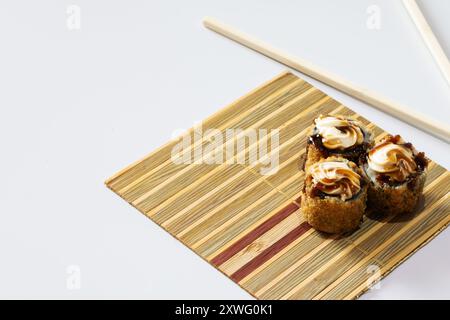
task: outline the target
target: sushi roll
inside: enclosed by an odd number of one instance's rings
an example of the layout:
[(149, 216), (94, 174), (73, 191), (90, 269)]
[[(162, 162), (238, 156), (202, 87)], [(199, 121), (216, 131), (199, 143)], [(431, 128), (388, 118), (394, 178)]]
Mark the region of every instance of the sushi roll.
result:
[(362, 167), (369, 181), (368, 194), (368, 206), (371, 210), (371, 214), (391, 214), (408, 213), (414, 210), (418, 203), (423, 190), (427, 172), (428, 161), (423, 152), (418, 152), (411, 143), (407, 143), (398, 135), (394, 136), (388, 135), (374, 146), (363, 160)]
[(342, 233), (351, 231), (357, 228), (362, 220), (366, 205), (367, 189), (367, 183), (358, 166), (353, 162), (341, 157), (329, 157), (313, 164), (308, 167), (305, 177), (305, 182), (301, 197), (301, 212), (308, 223), (317, 230), (329, 233)]
[(306, 148), (306, 158), (304, 164), (304, 170), (306, 171), (307, 167), (321, 159), (331, 156), (339, 156), (359, 164), (360, 158), (364, 156), (369, 148), (373, 146), (373, 134), (360, 122), (344, 116), (336, 115), (321, 115), (313, 121), (315, 122), (310, 130)]

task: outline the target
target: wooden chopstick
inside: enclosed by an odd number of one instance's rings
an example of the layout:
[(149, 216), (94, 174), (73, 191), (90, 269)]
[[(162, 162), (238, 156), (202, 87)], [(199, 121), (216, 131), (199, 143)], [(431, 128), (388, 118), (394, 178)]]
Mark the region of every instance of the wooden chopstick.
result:
[(427, 22), (415, 0), (403, 0), (404, 5), (417, 28), (440, 70), (442, 74), (446, 80), (450, 87), (450, 63), (446, 55), (434, 34), (431, 28)]
[(450, 143), (450, 131), (448, 126), (418, 112), (409, 109), (365, 89), (357, 86), (312, 64), (308, 61), (292, 56), (242, 32), (212, 18), (208, 17), (203, 19), (204, 26), (222, 35), (281, 63), (335, 88), (397, 118)]

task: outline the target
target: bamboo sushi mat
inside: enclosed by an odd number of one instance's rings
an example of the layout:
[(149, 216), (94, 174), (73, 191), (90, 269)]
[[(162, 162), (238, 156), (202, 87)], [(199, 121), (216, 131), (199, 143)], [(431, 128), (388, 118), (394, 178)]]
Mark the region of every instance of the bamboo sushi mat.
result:
[[(259, 129), (279, 129), (279, 171), (272, 175), (262, 175), (257, 164), (253, 166), (238, 163), (210, 164), (175, 164), (171, 158), (172, 149), (180, 140), (174, 140), (118, 173), (106, 182), (108, 187), (255, 297), (261, 299), (355, 299), (367, 290), (379, 277), (384, 277), (399, 264), (443, 230), (450, 222), (449, 207), (450, 173), (442, 167), (431, 161), (422, 202), (416, 213), (395, 217), (365, 218), (359, 229), (350, 235), (332, 236), (317, 232), (305, 222), (300, 213), (299, 193), (302, 188), (304, 172), (300, 169), (306, 143), (306, 129), (319, 114), (341, 114), (354, 116), (371, 128), (378, 138), (386, 134), (383, 130), (296, 76), (287, 72), (266, 83), (210, 117), (203, 122), (203, 132), (211, 128), (222, 130), (236, 128), (244, 130)], [(203, 140), (192, 143), (194, 150), (211, 142), (208, 135)]]

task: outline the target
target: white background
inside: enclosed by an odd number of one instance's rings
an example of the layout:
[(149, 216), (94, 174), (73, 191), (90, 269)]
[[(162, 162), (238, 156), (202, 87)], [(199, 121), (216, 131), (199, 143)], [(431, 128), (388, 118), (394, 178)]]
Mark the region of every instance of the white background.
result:
[[(0, 298), (206, 298), (247, 299), (249, 295), (106, 188), (102, 182), (114, 173), (167, 141), (175, 130), (186, 129), (287, 68), (202, 28), (201, 20), (205, 15), (213, 16), (365, 87), (449, 123), (450, 91), (400, 1), (384, 0), (301, 1), (221, 0), (166, 1), (56, 0), (0, 0)], [(381, 283), (381, 289), (367, 293), (363, 299), (396, 298), (450, 298), (450, 233), (448, 229), (399, 267)], [(447, 144), (312, 80), (321, 89), (387, 130), (400, 133), (437, 162), (449, 169), (449, 148)], [(448, 55), (450, 51), (450, 1), (426, 0), (419, 3)], [(81, 9), (81, 30), (71, 30), (66, 27), (66, 7), (76, 3)], [(376, 4), (381, 10), (381, 30), (371, 30), (366, 27), (367, 7)], [(70, 291), (66, 285), (67, 269), (71, 265), (80, 266), (82, 288)]]

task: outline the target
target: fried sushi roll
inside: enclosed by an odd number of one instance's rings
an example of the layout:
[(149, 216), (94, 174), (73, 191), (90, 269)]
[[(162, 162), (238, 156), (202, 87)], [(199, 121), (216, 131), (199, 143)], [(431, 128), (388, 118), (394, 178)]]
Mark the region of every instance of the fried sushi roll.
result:
[(366, 205), (367, 189), (367, 183), (360, 170), (355, 163), (341, 157), (330, 157), (310, 165), (306, 172), (304, 188), (301, 197), (301, 211), (306, 220), (311, 226), (317, 230), (329, 233), (342, 233), (351, 231), (357, 228), (362, 220)]
[(364, 156), (369, 148), (373, 146), (373, 134), (360, 122), (347, 117), (337, 115), (333, 116), (329, 115), (322, 115), (315, 119), (307, 141), (306, 159), (304, 165), (305, 171), (312, 164), (322, 159), (332, 156), (337, 156), (342, 157), (356, 163), (359, 163), (360, 158)]
[(362, 167), (369, 181), (368, 194), (368, 206), (371, 210), (371, 214), (391, 214), (408, 213), (414, 210), (418, 203), (423, 190), (427, 174), (428, 161), (423, 152), (418, 152), (411, 143), (407, 143), (398, 135), (394, 136), (388, 135), (374, 146), (363, 160)]

